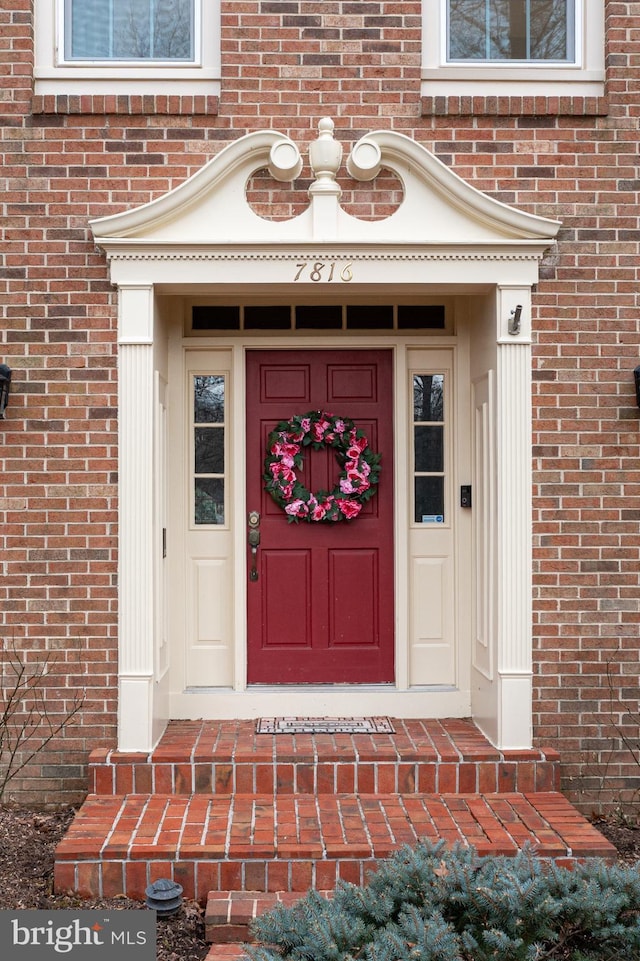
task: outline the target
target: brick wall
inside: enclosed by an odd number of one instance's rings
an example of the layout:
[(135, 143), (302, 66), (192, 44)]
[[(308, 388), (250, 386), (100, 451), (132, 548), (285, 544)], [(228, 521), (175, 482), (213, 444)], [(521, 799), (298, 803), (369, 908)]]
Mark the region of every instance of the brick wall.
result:
[[(8, 0), (0, 12), (3, 218), (2, 225), (0, 358), (14, 369), (14, 387), (6, 422), (0, 422), (0, 613), (4, 642), (14, 642), (27, 663), (42, 661), (48, 651), (58, 659), (47, 682), (52, 715), (63, 717), (79, 688), (86, 691), (84, 715), (13, 784), (17, 801), (72, 801), (81, 794), (87, 749), (114, 742), (116, 715), (116, 536), (116, 303), (104, 258), (93, 246), (87, 220), (143, 203), (177, 185), (232, 139), (267, 126), (288, 133), (302, 147), (315, 137), (319, 117), (334, 117), (337, 137), (349, 145), (372, 128), (389, 127), (416, 138), (467, 181), (503, 201), (563, 221), (560, 242), (544, 263), (534, 301), (535, 739), (562, 748), (565, 789), (584, 806), (616, 801), (640, 784), (640, 769), (620, 746), (616, 725), (637, 734), (639, 655), (639, 438), (632, 372), (638, 361), (639, 68), (639, 5), (608, 2), (607, 99), (487, 98), (420, 98), (420, 2), (223, 1), (221, 97), (33, 97), (32, 3), (27, 0)], [(288, 217), (306, 206), (307, 180), (284, 192), (257, 175), (251, 187), (251, 199), (258, 210)], [(344, 205), (359, 216), (376, 217), (388, 212), (388, 194), (351, 183)]]

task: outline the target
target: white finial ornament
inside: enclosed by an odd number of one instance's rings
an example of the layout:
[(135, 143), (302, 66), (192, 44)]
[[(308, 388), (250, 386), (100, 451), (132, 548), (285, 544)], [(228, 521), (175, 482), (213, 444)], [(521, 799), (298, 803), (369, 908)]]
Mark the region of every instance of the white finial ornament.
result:
[(336, 176), (341, 164), (342, 156), (342, 145), (333, 138), (334, 122), (329, 117), (320, 119), (318, 124), (319, 136), (309, 147), (309, 157), (311, 166), (316, 179), (309, 189), (311, 193), (329, 192), (337, 196), (341, 195), (341, 190), (336, 181)]

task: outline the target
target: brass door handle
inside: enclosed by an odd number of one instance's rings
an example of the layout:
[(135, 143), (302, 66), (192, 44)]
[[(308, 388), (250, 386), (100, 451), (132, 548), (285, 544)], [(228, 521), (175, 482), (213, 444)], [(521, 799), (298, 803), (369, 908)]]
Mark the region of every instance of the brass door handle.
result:
[(251, 553), (251, 567), (249, 575), (250, 581), (256, 582), (259, 576), (257, 566), (257, 553), (260, 542), (260, 513), (253, 511), (248, 515), (248, 542)]

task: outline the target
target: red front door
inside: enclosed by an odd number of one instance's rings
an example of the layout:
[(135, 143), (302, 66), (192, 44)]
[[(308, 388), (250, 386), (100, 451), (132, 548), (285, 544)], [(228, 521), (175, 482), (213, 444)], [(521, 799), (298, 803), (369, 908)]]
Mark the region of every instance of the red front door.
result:
[[(247, 509), (260, 512), (260, 544), (257, 555), (257, 579), (248, 579), (248, 683), (386, 683), (394, 679), (393, 532), (393, 407), (391, 351), (382, 350), (249, 351), (247, 358)], [(336, 416), (351, 418), (365, 433), (371, 449), (381, 454), (382, 469), (376, 493), (356, 519), (336, 523), (292, 522), (264, 489), (263, 473), (268, 435), (277, 423), (312, 410), (324, 410)], [(304, 447), (304, 468), (296, 474), (309, 491), (330, 490), (335, 486), (340, 469), (333, 450)], [(252, 563), (248, 549), (248, 573)]]

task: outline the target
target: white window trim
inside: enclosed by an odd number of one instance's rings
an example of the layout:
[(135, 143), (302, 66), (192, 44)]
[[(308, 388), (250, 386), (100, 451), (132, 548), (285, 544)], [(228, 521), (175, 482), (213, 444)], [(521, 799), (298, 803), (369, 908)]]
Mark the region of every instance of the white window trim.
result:
[(422, 96), (602, 96), (604, 92), (604, 0), (576, 0), (575, 19), (575, 62), (566, 64), (531, 62), (516, 65), (504, 62), (447, 63), (446, 0), (422, 0)]
[(145, 63), (126, 61), (64, 61), (64, 0), (35, 0), (35, 60), (34, 75), (36, 95), (58, 94), (77, 95), (149, 95), (219, 95), (221, 70), (220, 55), (220, 0), (196, 0), (194, 23), (194, 46), (195, 60), (191, 62), (175, 61)]

